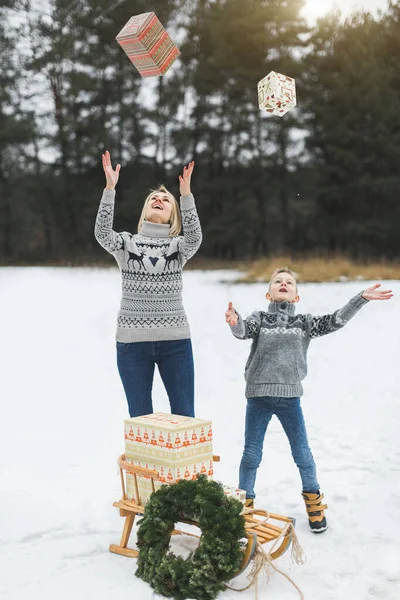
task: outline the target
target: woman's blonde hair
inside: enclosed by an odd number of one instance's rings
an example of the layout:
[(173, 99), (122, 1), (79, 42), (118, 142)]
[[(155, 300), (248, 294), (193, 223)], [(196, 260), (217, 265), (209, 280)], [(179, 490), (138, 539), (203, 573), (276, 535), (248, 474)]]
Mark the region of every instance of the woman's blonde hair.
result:
[(166, 193), (170, 199), (171, 205), (171, 214), (169, 222), (170, 225), (169, 236), (176, 236), (180, 233), (182, 224), (181, 215), (178, 203), (176, 199), (173, 194), (168, 191), (164, 185), (160, 185), (157, 189), (151, 190), (144, 202), (143, 208), (141, 214), (138, 224), (138, 232), (139, 232), (145, 219), (146, 212), (148, 203), (155, 193), (160, 192)]

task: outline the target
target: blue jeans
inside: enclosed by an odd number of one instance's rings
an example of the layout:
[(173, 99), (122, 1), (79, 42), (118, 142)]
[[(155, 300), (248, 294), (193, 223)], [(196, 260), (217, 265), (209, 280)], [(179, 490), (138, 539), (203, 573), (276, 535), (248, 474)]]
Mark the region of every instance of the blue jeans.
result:
[(247, 498), (255, 498), (254, 487), (257, 470), (261, 462), (264, 438), (271, 417), (275, 414), (281, 423), (289, 441), (293, 458), (300, 472), (303, 491), (316, 493), (319, 489), (316, 473), (316, 466), (308, 442), (305, 424), (299, 398), (254, 397), (247, 400), (245, 435), (245, 445), (239, 472), (239, 488), (245, 490)]
[(117, 342), (117, 363), (119, 372), (124, 388), (128, 404), (130, 417), (134, 417), (153, 413), (152, 396), (152, 387), (155, 367), (156, 363), (168, 395), (172, 414), (194, 417), (194, 366), (191, 339), (186, 339), (153, 342), (139, 342), (127, 343)]

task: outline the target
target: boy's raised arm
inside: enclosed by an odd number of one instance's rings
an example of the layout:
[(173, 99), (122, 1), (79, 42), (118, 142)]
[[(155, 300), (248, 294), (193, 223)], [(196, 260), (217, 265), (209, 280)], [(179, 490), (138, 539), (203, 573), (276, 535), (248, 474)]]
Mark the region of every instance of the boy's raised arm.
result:
[(313, 318), (310, 314), (309, 331), (310, 338), (314, 338), (334, 332), (341, 328), (368, 302), (372, 300), (389, 300), (393, 295), (391, 290), (376, 290), (382, 284), (376, 284), (358, 294), (349, 301), (345, 306), (331, 314)]
[(229, 302), (228, 308), (225, 314), (226, 321), (230, 326), (233, 335), (239, 339), (248, 339), (257, 337), (261, 324), (261, 317), (258, 311), (253, 312), (247, 319), (242, 319), (241, 315), (233, 308), (232, 302)]

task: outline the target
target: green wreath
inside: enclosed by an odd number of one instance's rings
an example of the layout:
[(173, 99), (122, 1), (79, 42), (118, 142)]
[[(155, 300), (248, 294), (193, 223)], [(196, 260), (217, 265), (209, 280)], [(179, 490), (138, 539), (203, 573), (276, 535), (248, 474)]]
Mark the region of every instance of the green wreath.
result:
[[(245, 536), (244, 517), (240, 514), (244, 506), (238, 501), (225, 495), (221, 484), (208, 480), (206, 476), (202, 475), (191, 481), (182, 480), (172, 485), (165, 485), (152, 494), (146, 506), (143, 518), (139, 522), (137, 537), (137, 544), (139, 548), (138, 567), (135, 574), (150, 585), (158, 594), (178, 600), (193, 598), (197, 600), (215, 599), (219, 592), (225, 590), (225, 585), (238, 571), (242, 561), (245, 542), (241, 541)], [(185, 559), (168, 551), (171, 535), (176, 523), (182, 519), (196, 522), (202, 533), (198, 547)]]

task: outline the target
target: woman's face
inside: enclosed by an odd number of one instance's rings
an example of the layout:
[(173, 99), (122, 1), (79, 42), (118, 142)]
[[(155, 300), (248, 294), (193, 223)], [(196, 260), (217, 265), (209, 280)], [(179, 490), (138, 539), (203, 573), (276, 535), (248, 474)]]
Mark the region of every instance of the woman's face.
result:
[(172, 211), (172, 201), (168, 195), (164, 192), (155, 192), (151, 197), (147, 203), (146, 209), (146, 213), (145, 217), (147, 221), (158, 223), (163, 223), (165, 224), (170, 222), (171, 215)]

